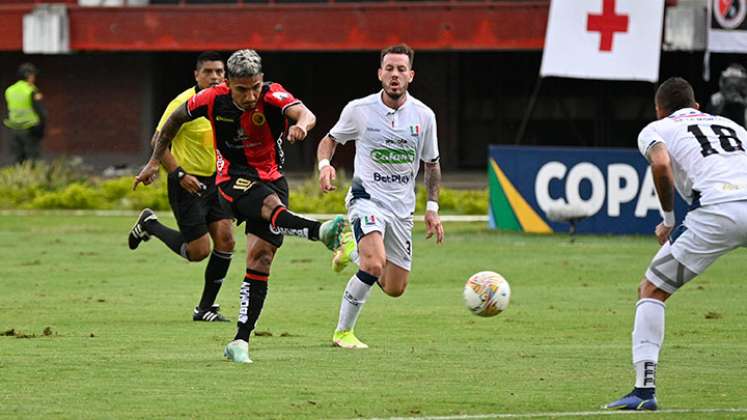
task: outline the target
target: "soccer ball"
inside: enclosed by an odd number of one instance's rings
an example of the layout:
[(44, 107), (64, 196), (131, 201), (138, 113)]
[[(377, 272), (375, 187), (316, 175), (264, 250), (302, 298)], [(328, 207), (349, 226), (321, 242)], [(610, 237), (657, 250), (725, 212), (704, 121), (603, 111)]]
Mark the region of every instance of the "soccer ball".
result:
[(464, 300), (466, 306), (473, 314), (484, 317), (491, 317), (499, 314), (505, 310), (508, 306), (511, 292), (509, 284), (500, 274), (489, 271), (482, 271), (471, 276), (466, 283), (464, 289)]

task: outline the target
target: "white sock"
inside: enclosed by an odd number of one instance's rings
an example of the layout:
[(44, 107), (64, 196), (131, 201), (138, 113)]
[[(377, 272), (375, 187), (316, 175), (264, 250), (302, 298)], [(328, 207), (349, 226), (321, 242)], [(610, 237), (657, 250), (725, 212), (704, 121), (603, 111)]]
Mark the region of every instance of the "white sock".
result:
[(366, 284), (355, 275), (349, 281), (344, 292), (340, 308), (339, 318), (337, 328), (338, 331), (345, 331), (352, 330), (354, 327), (360, 312), (371, 290), (372, 285)]
[(632, 340), (632, 347), (633, 363), (636, 369), (636, 388), (655, 388), (655, 377), (660, 351), (664, 336), (665, 314), (665, 304), (659, 300), (646, 298), (638, 301), (636, 305), (636, 312)]
[(636, 379), (635, 388), (655, 388), (655, 380), (657, 364), (655, 362), (647, 361), (642, 361), (634, 364), (636, 373)]

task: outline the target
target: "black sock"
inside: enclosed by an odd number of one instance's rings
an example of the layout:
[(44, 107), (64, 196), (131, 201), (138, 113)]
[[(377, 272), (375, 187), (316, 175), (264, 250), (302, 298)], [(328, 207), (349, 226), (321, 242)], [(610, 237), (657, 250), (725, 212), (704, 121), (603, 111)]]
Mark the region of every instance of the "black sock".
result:
[(188, 257), (186, 249), (187, 245), (182, 234), (177, 230), (166, 227), (156, 220), (149, 220), (142, 225), (148, 233), (158, 238), (169, 248), (174, 252), (186, 259), (188, 259)]
[(232, 253), (215, 250), (213, 250), (209, 259), (204, 276), (204, 286), (200, 302), (198, 306), (201, 310), (209, 309), (214, 304), (230, 265)]
[(655, 388), (637, 388), (637, 386), (634, 390), (634, 394), (638, 397), (642, 399), (646, 400), (654, 398), (655, 394)]
[(238, 328), (235, 339), (243, 340), (248, 342), (251, 333), (262, 310), (268, 288), (268, 273), (261, 273), (247, 268), (244, 281), (242, 283), (240, 293), (240, 308), (237, 326)]
[(313, 240), (319, 240), (319, 230), (321, 223), (315, 220), (302, 217), (293, 213), (283, 206), (278, 206), (273, 211), (270, 220), (271, 224), (278, 229), (285, 235), (297, 236)]

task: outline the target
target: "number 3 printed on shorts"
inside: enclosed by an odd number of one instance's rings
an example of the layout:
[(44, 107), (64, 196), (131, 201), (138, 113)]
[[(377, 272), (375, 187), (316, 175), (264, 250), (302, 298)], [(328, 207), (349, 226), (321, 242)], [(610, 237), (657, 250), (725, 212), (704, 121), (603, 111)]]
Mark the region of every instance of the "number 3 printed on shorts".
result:
[[(737, 136), (736, 131), (729, 127), (718, 125), (710, 125), (710, 129), (719, 137), (721, 147), (724, 152), (744, 151), (741, 140)], [(708, 138), (702, 131), (700, 126), (696, 125), (690, 125), (687, 129), (697, 139), (701, 146), (701, 154), (705, 157), (719, 153), (711, 144)], [(732, 140), (736, 144), (732, 145)]]

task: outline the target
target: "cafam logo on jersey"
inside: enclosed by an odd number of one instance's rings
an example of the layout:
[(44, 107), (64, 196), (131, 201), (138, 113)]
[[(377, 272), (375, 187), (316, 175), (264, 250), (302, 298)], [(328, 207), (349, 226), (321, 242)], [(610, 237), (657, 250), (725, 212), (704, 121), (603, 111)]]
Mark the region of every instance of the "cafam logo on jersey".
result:
[(372, 150), (371, 155), (372, 160), (381, 164), (400, 164), (411, 163), (415, 161), (416, 153), (414, 149), (404, 149), (383, 148)]
[[(580, 162), (570, 167), (562, 162), (551, 161), (544, 164), (537, 173), (535, 180), (535, 196), (538, 206), (545, 212), (559, 206), (570, 206), (584, 208), (589, 215), (594, 215), (605, 210), (608, 217), (619, 217), (621, 213), (621, 204), (635, 202), (634, 216), (638, 218), (645, 218), (650, 210), (659, 210), (659, 204), (650, 168), (647, 168), (642, 183), (635, 167), (625, 163), (613, 163), (606, 166), (606, 174), (595, 164), (588, 162)], [(564, 195), (552, 197), (550, 191), (550, 184), (556, 182), (564, 183), (565, 191)], [(582, 183), (590, 184), (590, 193), (582, 195)]]

